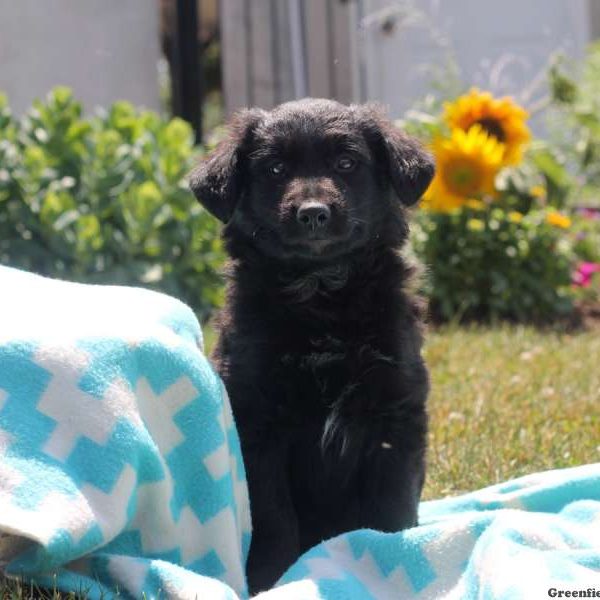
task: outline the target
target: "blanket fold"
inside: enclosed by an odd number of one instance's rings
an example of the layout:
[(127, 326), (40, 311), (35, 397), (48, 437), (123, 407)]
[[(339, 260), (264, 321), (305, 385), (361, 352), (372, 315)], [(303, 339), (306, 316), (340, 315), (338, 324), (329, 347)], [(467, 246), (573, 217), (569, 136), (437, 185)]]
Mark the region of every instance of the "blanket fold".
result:
[[(239, 443), (226, 392), (204, 356), (201, 329), (191, 310), (173, 298), (141, 289), (65, 283), (0, 266), (0, 574), (34, 580), (38, 585), (85, 593), (90, 598), (131, 597), (186, 599), (247, 599), (244, 567), (250, 540), (250, 509)], [(600, 591), (600, 463), (532, 475), (453, 498), (422, 503), (419, 528), (393, 534), (361, 529), (321, 543), (303, 556), (284, 574), (277, 587), (260, 595), (260, 599), (347, 600), (419, 598), (546, 598), (555, 591)]]
[(6, 574), (33, 577), (39, 585), (87, 591), (93, 597), (109, 597), (118, 589), (134, 598), (161, 593), (175, 597), (193, 597), (199, 589), (218, 587), (223, 598), (246, 594), (244, 568), (250, 533), (250, 518), (245, 476), (237, 437), (226, 392), (202, 353), (202, 332), (192, 310), (168, 296), (135, 288), (82, 285), (51, 280), (0, 266), (0, 516), (0, 564)]

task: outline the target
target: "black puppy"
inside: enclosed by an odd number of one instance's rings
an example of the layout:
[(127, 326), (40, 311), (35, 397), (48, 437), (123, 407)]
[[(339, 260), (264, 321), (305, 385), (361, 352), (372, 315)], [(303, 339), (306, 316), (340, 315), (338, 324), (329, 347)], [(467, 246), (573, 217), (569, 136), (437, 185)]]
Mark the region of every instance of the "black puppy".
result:
[(213, 358), (230, 394), (242, 446), (249, 485), (253, 530), (248, 566), (249, 585), (252, 593), (270, 587), (302, 552), (324, 539), (359, 527), (395, 531), (415, 525), (423, 481), (427, 422), (425, 405), (429, 381), (421, 354), (420, 311), (406, 290), (411, 270), (397, 252), (408, 237), (405, 207), (415, 204), (433, 178), (433, 161), (416, 143), (393, 126), (376, 107), (308, 99), (284, 104), (269, 112), (256, 109), (239, 112), (231, 123), (230, 136), (191, 174), (190, 187), (203, 205), (225, 224), (223, 234), (231, 259), (226, 306), (220, 318), (220, 338)]

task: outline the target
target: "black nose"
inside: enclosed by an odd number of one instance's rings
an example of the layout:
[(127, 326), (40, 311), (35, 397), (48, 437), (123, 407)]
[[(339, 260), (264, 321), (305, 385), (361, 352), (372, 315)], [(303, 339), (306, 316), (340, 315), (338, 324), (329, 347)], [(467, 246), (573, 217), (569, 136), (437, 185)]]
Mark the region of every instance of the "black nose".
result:
[(306, 229), (313, 231), (325, 228), (331, 216), (331, 212), (328, 206), (319, 202), (312, 201), (302, 203), (297, 212), (297, 221)]

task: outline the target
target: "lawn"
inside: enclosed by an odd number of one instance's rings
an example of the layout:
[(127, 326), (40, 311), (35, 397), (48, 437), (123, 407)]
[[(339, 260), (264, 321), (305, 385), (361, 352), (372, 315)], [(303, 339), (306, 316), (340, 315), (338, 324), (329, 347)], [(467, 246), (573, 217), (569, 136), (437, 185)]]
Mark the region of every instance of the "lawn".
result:
[(600, 331), (571, 334), (543, 332), (530, 328), (505, 326), (498, 328), (446, 328), (429, 332), (425, 352), (431, 372), (429, 469), (424, 495), (428, 499), (464, 492), (537, 471), (600, 461)]
[[(464, 328), (450, 327), (429, 331), (425, 351), (432, 377), (432, 393), (429, 400), (431, 420), (428, 476), (424, 496), (428, 499), (464, 492), (536, 471), (600, 461), (600, 335), (595, 331), (573, 334), (540, 331), (531, 328), (502, 326), (498, 328)], [(0, 598), (29, 598), (28, 590), (14, 584), (4, 585), (0, 582)], [(214, 344), (214, 332), (206, 330), (207, 348)]]

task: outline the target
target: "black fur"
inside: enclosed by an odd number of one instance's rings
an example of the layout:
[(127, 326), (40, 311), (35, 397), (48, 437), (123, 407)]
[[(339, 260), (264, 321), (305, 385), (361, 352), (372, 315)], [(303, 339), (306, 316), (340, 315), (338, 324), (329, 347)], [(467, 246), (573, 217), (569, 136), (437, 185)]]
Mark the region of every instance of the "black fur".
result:
[[(405, 207), (416, 203), (433, 176), (433, 161), (415, 142), (397, 130), (374, 105), (345, 106), (333, 101), (311, 99), (284, 104), (272, 111), (248, 110), (235, 116), (229, 138), (191, 175), (191, 188), (206, 208), (225, 223), (223, 235), (231, 257), (226, 306), (220, 317), (220, 338), (213, 358), (230, 394), (243, 451), (250, 492), (253, 532), (248, 565), (249, 586), (253, 593), (270, 587), (302, 552), (324, 539), (349, 530), (365, 527), (392, 532), (415, 525), (425, 468), (427, 372), (421, 356), (420, 310), (406, 289), (412, 271), (399, 254), (408, 232)], [(325, 205), (329, 217), (324, 226), (298, 221), (298, 209), (307, 203)]]

